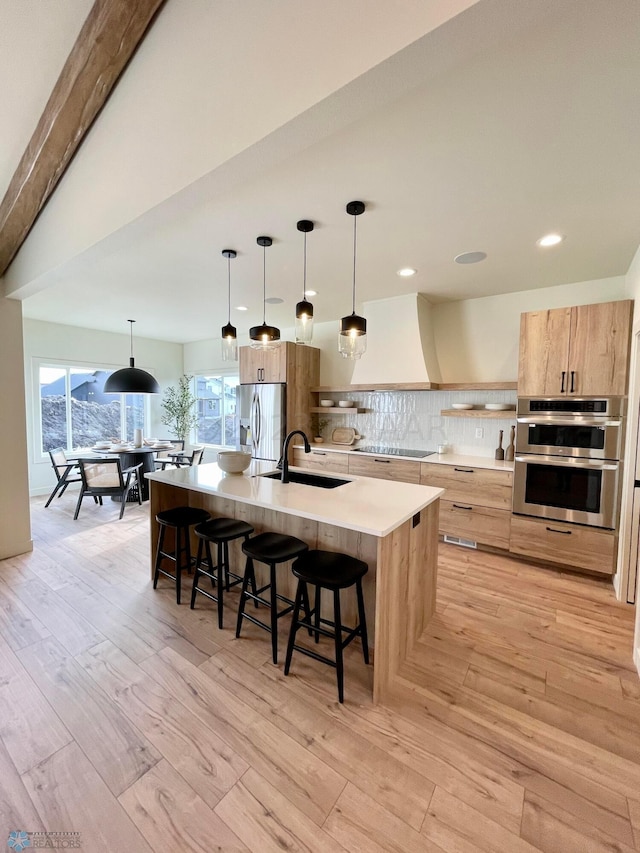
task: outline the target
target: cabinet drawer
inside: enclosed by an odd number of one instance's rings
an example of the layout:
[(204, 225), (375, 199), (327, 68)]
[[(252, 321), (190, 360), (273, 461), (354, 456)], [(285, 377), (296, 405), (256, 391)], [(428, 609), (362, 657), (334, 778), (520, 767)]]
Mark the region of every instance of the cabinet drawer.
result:
[(449, 465), (421, 463), (421, 484), (446, 489), (444, 499), (458, 503), (477, 505), (499, 509), (511, 510), (512, 500), (512, 472), (471, 467), (462, 465)]
[(453, 535), (472, 540), (482, 544), (505, 550), (509, 550), (511, 515), (510, 510), (503, 510), (445, 500), (440, 501), (440, 533)]
[(307, 454), (303, 449), (295, 447), (293, 451), (293, 465), (311, 469), (332, 471), (344, 473), (348, 473), (348, 455), (345, 453), (338, 453), (329, 451), (319, 450), (312, 448), (311, 452)]
[(511, 523), (510, 551), (519, 554), (550, 562), (571, 566), (611, 576), (615, 571), (616, 537), (613, 532), (552, 521), (528, 518), (513, 515)]
[(419, 484), (420, 480), (420, 463), (415, 461), (392, 459), (387, 457), (361, 456), (357, 454), (349, 454), (348, 473), (356, 475), (373, 477)]

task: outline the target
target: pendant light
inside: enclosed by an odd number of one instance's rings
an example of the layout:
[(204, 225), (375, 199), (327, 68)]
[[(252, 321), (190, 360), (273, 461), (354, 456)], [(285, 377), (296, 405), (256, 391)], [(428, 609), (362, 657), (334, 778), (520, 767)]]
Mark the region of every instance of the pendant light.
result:
[(303, 299), (296, 306), (296, 319), (295, 330), (296, 342), (302, 344), (311, 343), (313, 332), (313, 304), (306, 300), (306, 271), (307, 249), (307, 233), (311, 232), (314, 228), (314, 223), (309, 220), (301, 220), (297, 222), (297, 229), (304, 233), (303, 288)]
[(352, 314), (341, 319), (338, 342), (338, 350), (343, 358), (359, 359), (366, 350), (366, 319), (355, 314), (356, 294), (356, 251), (357, 239), (356, 227), (357, 217), (365, 211), (365, 204), (360, 201), (351, 201), (346, 206), (346, 212), (354, 217), (353, 248), (353, 279), (352, 302)]
[(135, 367), (133, 352), (133, 324), (136, 320), (127, 320), (130, 324), (130, 366), (116, 371), (109, 376), (104, 385), (103, 393), (138, 394), (153, 394), (160, 393), (160, 388), (155, 378), (147, 372)]
[(223, 361), (237, 361), (237, 330), (231, 323), (230, 319), (231, 301), (230, 296), (231, 292), (230, 273), (230, 260), (236, 257), (236, 251), (229, 249), (222, 250), (222, 256), (227, 259), (228, 273), (228, 322), (221, 330), (221, 337), (222, 357)]
[(259, 236), (257, 239), (257, 244), (263, 247), (263, 322), (260, 326), (250, 327), (250, 346), (259, 349), (273, 349), (279, 346), (280, 342), (280, 331), (277, 327), (266, 324), (266, 248), (272, 245), (272, 238), (265, 236)]

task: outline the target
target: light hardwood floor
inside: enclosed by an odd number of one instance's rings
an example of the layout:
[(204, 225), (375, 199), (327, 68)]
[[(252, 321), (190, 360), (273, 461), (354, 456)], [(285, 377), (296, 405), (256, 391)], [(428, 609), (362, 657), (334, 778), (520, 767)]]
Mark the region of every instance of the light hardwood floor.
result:
[(640, 849), (640, 683), (631, 661), (633, 608), (617, 604), (605, 583), (537, 568), (511, 559), (442, 545), (437, 614), (402, 672), (401, 694), (391, 708), (371, 706), (370, 675), (356, 643), (348, 650), (345, 705), (337, 704), (333, 670), (301, 656), (294, 657), (291, 676), (271, 664), (268, 635), (248, 624), (240, 641), (234, 638), (236, 590), (229, 593), (224, 631), (217, 630), (212, 604), (201, 597), (195, 611), (177, 605), (168, 580), (154, 593), (149, 580), (147, 507), (130, 506), (119, 522), (116, 506), (84, 504), (78, 522), (72, 522), (74, 496), (65, 496), (44, 510), (45, 497), (32, 500), (35, 552), (0, 563), (0, 847), (11, 830), (80, 832), (84, 851), (315, 851), (403, 851), (514, 853), (626, 853)]

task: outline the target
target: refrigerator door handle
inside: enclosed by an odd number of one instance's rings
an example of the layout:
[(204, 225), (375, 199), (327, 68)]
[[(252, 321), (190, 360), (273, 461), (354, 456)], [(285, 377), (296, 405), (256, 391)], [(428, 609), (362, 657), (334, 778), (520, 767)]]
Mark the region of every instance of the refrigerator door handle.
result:
[(257, 393), (254, 391), (252, 396), (250, 414), (251, 441), (254, 453), (257, 451), (257, 445), (258, 431), (256, 411), (257, 407)]
[(256, 397), (257, 411), (257, 419), (258, 431), (257, 442), (259, 446), (262, 436), (262, 410), (260, 401), (260, 397), (257, 393)]

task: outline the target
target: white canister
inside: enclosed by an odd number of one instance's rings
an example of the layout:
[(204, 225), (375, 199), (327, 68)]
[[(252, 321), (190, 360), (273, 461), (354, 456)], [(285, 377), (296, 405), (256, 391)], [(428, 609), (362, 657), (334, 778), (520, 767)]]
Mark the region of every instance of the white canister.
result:
[(141, 447), (143, 444), (143, 430), (138, 428), (134, 430), (134, 447)]
[(437, 450), (438, 454), (445, 454), (449, 452), (449, 445), (445, 443), (438, 445)]

